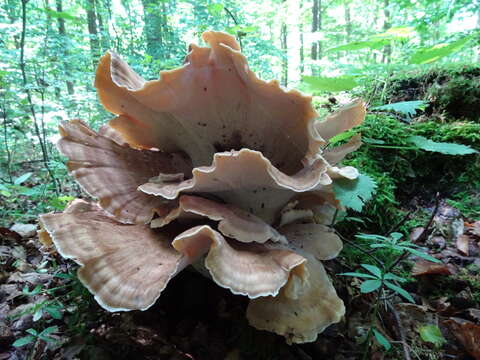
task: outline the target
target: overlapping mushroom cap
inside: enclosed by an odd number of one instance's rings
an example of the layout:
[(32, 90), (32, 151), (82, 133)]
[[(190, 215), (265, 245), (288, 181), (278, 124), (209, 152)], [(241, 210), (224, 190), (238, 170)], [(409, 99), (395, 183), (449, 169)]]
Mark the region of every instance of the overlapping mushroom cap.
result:
[(334, 258), (342, 248), (341, 240), (324, 224), (330, 208), (338, 205), (332, 190), (332, 182), (341, 177), (354, 179), (358, 174), (355, 168), (335, 166), (346, 154), (358, 148), (361, 139), (355, 137), (345, 145), (323, 151), (329, 138), (362, 122), (365, 114), (364, 102), (356, 101), (321, 122), (311, 105), (311, 99), (294, 90), (286, 91), (276, 81), (266, 82), (259, 79), (250, 70), (233, 36), (217, 32), (207, 32), (202, 35), (209, 47), (192, 46), (183, 66), (174, 70), (161, 72), (159, 81), (145, 81), (113, 52), (103, 56), (98, 67), (95, 83), (103, 106), (117, 116), (96, 133), (80, 120), (61, 123), (58, 148), (68, 159), (68, 169), (85, 191), (99, 200), (97, 205), (76, 199), (62, 214), (47, 214), (40, 217), (43, 242), (51, 238), (62, 256), (75, 260), (80, 265), (79, 278), (104, 308), (110, 311), (146, 309), (154, 303), (171, 278), (189, 264), (204, 267), (215, 282), (237, 294), (248, 296), (251, 301), (246, 315), (253, 326), (285, 336), (289, 342), (312, 342), (322, 330), (343, 317), (344, 307), (330, 282), (320, 261)]

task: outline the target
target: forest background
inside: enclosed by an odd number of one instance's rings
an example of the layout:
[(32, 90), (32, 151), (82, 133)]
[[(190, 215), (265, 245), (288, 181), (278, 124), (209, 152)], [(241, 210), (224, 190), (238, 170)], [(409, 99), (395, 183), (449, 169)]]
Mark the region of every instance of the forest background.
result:
[[(177, 0), (0, 0), (0, 266), (0, 303), (0, 331), (7, 312), (13, 331), (9, 337), (0, 332), (0, 344), (8, 344), (17, 358), (36, 355), (49, 359), (74, 349), (88, 358), (101, 347), (91, 337), (101, 337), (103, 358), (129, 358), (142, 352), (156, 354), (168, 347), (169, 354), (204, 354), (207, 359), (222, 358), (234, 348), (224, 334), (224, 313), (208, 321), (202, 318), (199, 323), (224, 340), (212, 344), (196, 333), (198, 326), (182, 330), (185, 319), (179, 315), (134, 315), (126, 321), (102, 311), (76, 279), (74, 266), (39, 248), (38, 241), (22, 242), (6, 230), (15, 223), (36, 224), (38, 214), (62, 210), (71, 199), (85, 196), (67, 172), (64, 159), (55, 148), (60, 120), (81, 119), (96, 129), (113, 117), (100, 106), (93, 84), (94, 74), (100, 56), (109, 50), (115, 51), (147, 80), (158, 78), (158, 72), (182, 65), (190, 43), (202, 44), (201, 35), (204, 30), (226, 31), (238, 39), (253, 71), (264, 80), (277, 79), (283, 86), (313, 94), (313, 104), (321, 118), (358, 96), (369, 104), (365, 124), (330, 140), (331, 145), (338, 145), (360, 132), (364, 145), (343, 162), (358, 168), (363, 173), (352, 189), (339, 183), (334, 190), (347, 210), (336, 213), (334, 223), (346, 246), (341, 256), (329, 268), (331, 274), (357, 270), (352, 283), (334, 278), (335, 285), (347, 304), (347, 323), (321, 337), (319, 345), (287, 348), (281, 340), (263, 337), (259, 341), (268, 348), (264, 353), (250, 337), (239, 351), (249, 358), (309, 359), (321, 354), (342, 353), (349, 359), (389, 354), (385, 358), (399, 358), (440, 359), (446, 354), (480, 358), (480, 340), (475, 347), (451, 336), (445, 346), (446, 325), (407, 329), (403, 340), (395, 342), (398, 321), (386, 321), (379, 310), (380, 292), (390, 299), (429, 304), (437, 319), (478, 309), (476, 315), (460, 315), (477, 324), (476, 335), (480, 338), (480, 163), (478, 155), (480, 148), (480, 0), (287, 0), (243, 1)], [(177, 297), (195, 298), (190, 274), (186, 274), (160, 301), (179, 307)], [(251, 329), (231, 311), (227, 322), (243, 340)], [(358, 273), (369, 267), (382, 275), (369, 290), (360, 280), (373, 275)], [(157, 339), (163, 319), (170, 316), (173, 326), (165, 343)], [(244, 307), (234, 295), (211, 291), (235, 309)], [(148, 320), (148, 316), (159, 321), (137, 339), (133, 336)], [(403, 285), (392, 290), (383, 279), (387, 274)], [(426, 259), (444, 262), (440, 268), (417, 261)], [(438, 286), (432, 288), (416, 279), (420, 274)], [(412, 307), (396, 308), (409, 319)], [(440, 281), (431, 281), (432, 271), (445, 277)], [(31, 318), (29, 324), (18, 325), (27, 315)], [(472, 332), (454, 331), (468, 339)], [(208, 306), (195, 314), (211, 314)], [(141, 322), (128, 329), (134, 316)], [(150, 336), (148, 346), (138, 344)], [(363, 325), (353, 327), (356, 318)], [(215, 328), (218, 318), (223, 327)]]

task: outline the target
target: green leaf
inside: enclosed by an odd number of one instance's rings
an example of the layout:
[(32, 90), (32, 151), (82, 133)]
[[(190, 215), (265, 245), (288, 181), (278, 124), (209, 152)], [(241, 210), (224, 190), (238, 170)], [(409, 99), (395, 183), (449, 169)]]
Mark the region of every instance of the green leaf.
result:
[(388, 238), (384, 236), (375, 234), (358, 234), (354, 236), (360, 239), (369, 240), (388, 241)]
[(379, 49), (383, 47), (385, 45), (389, 43), (390, 42), (385, 40), (385, 39), (380, 38), (378, 39), (363, 41), (358, 41), (347, 43), (347, 44), (328, 49), (327, 52), (350, 51), (354, 51), (364, 49)]
[(394, 241), (392, 242), (397, 243), (399, 239), (400, 240), (403, 236), (403, 233), (393, 232), (390, 234), (390, 238)]
[(337, 92), (351, 90), (358, 85), (353, 76), (343, 76), (334, 78), (324, 77), (303, 76), (302, 81), (308, 86), (311, 91), (328, 92)]
[(36, 336), (38, 336), (38, 332), (34, 329), (30, 328), (25, 331), (31, 335)]
[(207, 6), (207, 9), (210, 15), (216, 17), (218, 17), (224, 9), (224, 5), (219, 3), (212, 3)]
[(28, 285), (25, 285), (23, 289), (22, 290), (22, 294), (27, 296), (31, 296), (36, 295), (40, 293), (42, 289), (42, 285), (38, 284), (40, 285), (36, 285), (36, 287), (31, 291), (29, 290)]
[(32, 172), (28, 172), (15, 179), (14, 182), (15, 185), (20, 185), (30, 178), (33, 174)]
[(463, 155), (477, 153), (477, 151), (470, 147), (465, 145), (450, 143), (439, 142), (435, 142), (422, 136), (412, 136), (407, 139), (420, 149), (433, 152), (436, 152), (449, 155)]
[(20, 347), (28, 344), (33, 342), (35, 340), (35, 336), (29, 335), (28, 336), (22, 337), (16, 340), (12, 345), (12, 346), (16, 347)]
[(407, 291), (402, 288), (391, 283), (387, 281), (385, 281), (385, 285), (389, 288), (397, 293), (409, 301), (413, 303), (415, 303), (415, 301), (413, 298)]
[(70, 14), (66, 12), (60, 12), (48, 9), (41, 9), (44, 11), (50, 16), (57, 18), (61, 18), (67, 20), (78, 21), (82, 20), (81, 19)]
[(61, 311), (60, 313), (60, 308), (55, 306), (48, 306), (47, 308), (46, 306), (44, 310), (49, 313), (52, 317), (53, 318), (58, 320), (63, 318)]
[(392, 39), (390, 40), (402, 39), (406, 39), (412, 37), (414, 32), (414, 28), (412, 27), (393, 27), (382, 33), (374, 35), (373, 38)]
[(409, 61), (412, 64), (425, 64), (433, 62), (450, 55), (460, 50), (472, 39), (472, 35), (468, 35), (456, 41), (449, 43), (444, 43), (435, 45), (430, 47), (422, 48), (412, 55)]
[(422, 340), (433, 344), (437, 347), (441, 347), (445, 342), (446, 344), (446, 340), (443, 336), (438, 326), (434, 325), (423, 325), (425, 326), (421, 326), (417, 329), (419, 333)]
[(373, 279), (377, 279), (378, 278), (372, 275), (363, 273), (355, 272), (349, 272), (345, 273), (341, 273), (337, 275), (345, 276), (349, 276), (363, 278)]
[(382, 285), (382, 281), (380, 280), (366, 280), (361, 284), (360, 289), (362, 293), (369, 293), (374, 291), (378, 289)]
[(43, 330), (39, 335), (48, 335), (55, 332), (58, 332), (58, 326), (53, 326), (49, 327)]
[(387, 351), (391, 349), (391, 345), (387, 338), (385, 338), (385, 336), (375, 329), (372, 329), (375, 337), (379, 344), (383, 346)]
[(421, 100), (416, 100), (414, 101), (406, 101), (393, 103), (380, 106), (372, 107), (371, 110), (383, 110), (392, 111), (403, 114), (405, 116), (410, 119), (415, 115), (417, 110), (424, 110), (428, 103), (428, 102)]
[(370, 200), (377, 186), (374, 180), (370, 177), (366, 175), (360, 174), (358, 178), (354, 180), (342, 179), (335, 180), (333, 184), (334, 190), (336, 197), (344, 207), (350, 208), (358, 212), (362, 210), (364, 203)]
[(384, 276), (384, 280), (392, 280), (400, 282), (405, 282), (408, 280), (404, 278), (403, 278), (392, 273), (386, 273)]
[(35, 322), (41, 319), (43, 314), (43, 309), (41, 308), (39, 309), (34, 312), (32, 320)]
[(403, 246), (403, 250), (407, 251), (419, 257), (429, 261), (437, 263), (441, 263), (441, 261), (440, 260), (435, 258), (430, 255), (412, 248), (411, 247)]
[(347, 43), (347, 44), (328, 49), (327, 52), (350, 51), (354, 51), (364, 49), (379, 49), (388, 44), (393, 40), (397, 40), (404, 39), (411, 37), (414, 29), (410, 27), (392, 27), (385, 32), (378, 34), (374, 35), (367, 40), (363, 41), (358, 41)]
[(366, 264), (361, 264), (361, 266), (374, 275), (376, 278), (381, 279), (383, 274), (382, 275), (382, 270), (377, 267), (377, 266)]

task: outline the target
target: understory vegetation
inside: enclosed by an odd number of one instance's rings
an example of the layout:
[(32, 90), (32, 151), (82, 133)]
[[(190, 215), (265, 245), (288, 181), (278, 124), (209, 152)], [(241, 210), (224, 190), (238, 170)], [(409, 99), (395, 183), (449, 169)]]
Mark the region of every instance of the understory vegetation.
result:
[[(461, 0), (379, 1), (269, 1), (262, 5), (256, 1), (241, 2), (125, 0), (120, 1), (6, 0), (0, 3), (0, 134), (0, 359), (406, 359), (480, 359), (480, 83), (479, 48), (480, 5)], [(288, 346), (281, 337), (251, 329), (244, 318), (247, 301), (215, 286), (192, 270), (178, 275), (156, 304), (146, 312), (106, 313), (76, 278), (76, 264), (43, 247), (35, 234), (24, 235), (12, 228), (14, 224), (37, 224), (38, 214), (63, 210), (72, 199), (86, 196), (68, 174), (64, 159), (55, 148), (59, 121), (80, 118), (96, 128), (112, 117), (99, 105), (91, 80), (100, 55), (109, 48), (119, 53), (149, 80), (157, 77), (158, 71), (181, 66), (190, 41), (198, 42), (202, 31), (210, 29), (226, 31), (238, 38), (253, 70), (265, 79), (278, 78), (283, 86), (313, 93), (313, 103), (321, 119), (356, 97), (363, 98), (368, 104), (365, 123), (331, 139), (329, 146), (338, 146), (360, 133), (363, 145), (341, 163), (357, 168), (362, 175), (353, 187), (338, 185), (335, 191), (346, 209), (336, 211), (332, 227), (345, 243), (341, 255), (325, 265), (347, 309), (345, 319), (322, 333), (316, 343)]]

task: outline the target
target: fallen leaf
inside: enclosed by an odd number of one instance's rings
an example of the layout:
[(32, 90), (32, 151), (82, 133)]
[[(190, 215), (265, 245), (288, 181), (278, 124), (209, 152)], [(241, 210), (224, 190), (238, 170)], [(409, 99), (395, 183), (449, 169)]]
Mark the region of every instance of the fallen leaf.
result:
[(436, 263), (428, 261), (423, 259), (418, 259), (415, 263), (411, 273), (413, 277), (414, 276), (429, 275), (451, 275), (455, 272), (451, 267), (446, 264), (440, 263)]
[(4, 227), (0, 227), (0, 239), (2, 240), (6, 240), (12, 242), (16, 242), (21, 240), (22, 239), (21, 235), (16, 232)]
[(467, 235), (463, 234), (463, 235), (458, 236), (456, 240), (456, 246), (459, 251), (464, 255), (469, 256), (469, 243), (470, 237)]
[(417, 227), (413, 229), (412, 230), (409, 237), (410, 237), (410, 241), (415, 243), (423, 233), (424, 232), (424, 228), (422, 227)]
[(437, 347), (441, 347), (446, 341), (437, 325), (433, 325), (429, 324), (431, 325), (424, 325), (419, 327), (418, 330), (419, 334), (423, 341), (428, 342), (433, 344)]
[(480, 237), (480, 221), (476, 221), (473, 223), (465, 223), (466, 232), (476, 236), (479, 237)]
[(458, 318), (451, 318), (442, 322), (447, 326), (450, 331), (464, 347), (467, 352), (477, 360), (480, 360), (480, 326), (476, 325), (469, 321)]

